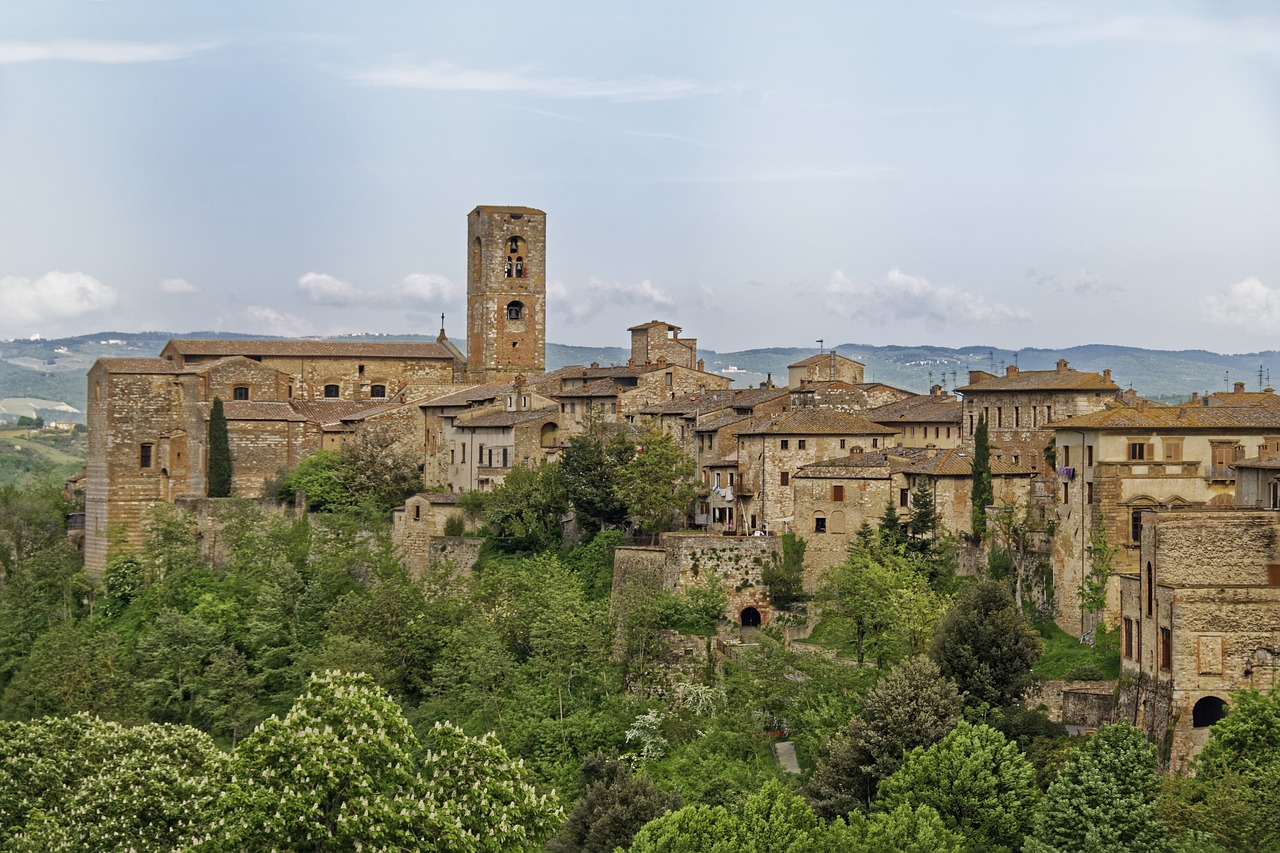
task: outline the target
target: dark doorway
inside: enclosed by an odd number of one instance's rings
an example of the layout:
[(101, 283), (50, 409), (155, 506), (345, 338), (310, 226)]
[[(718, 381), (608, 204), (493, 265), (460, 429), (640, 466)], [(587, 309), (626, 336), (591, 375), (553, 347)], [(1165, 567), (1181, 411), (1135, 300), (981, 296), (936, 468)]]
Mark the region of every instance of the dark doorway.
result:
[(742, 610), (740, 616), (740, 625), (745, 628), (752, 627), (760, 627), (761, 623), (761, 616), (758, 610), (754, 607), (747, 607)]
[(1221, 698), (1214, 696), (1208, 696), (1198, 700), (1193, 709), (1193, 727), (1198, 728), (1207, 727), (1227, 716), (1227, 705)]

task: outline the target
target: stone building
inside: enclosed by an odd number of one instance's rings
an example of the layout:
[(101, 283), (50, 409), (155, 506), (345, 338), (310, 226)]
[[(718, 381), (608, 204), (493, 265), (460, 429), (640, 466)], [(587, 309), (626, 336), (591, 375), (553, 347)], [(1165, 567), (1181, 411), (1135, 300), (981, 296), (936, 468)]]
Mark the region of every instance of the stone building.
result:
[(481, 205), (468, 215), (467, 320), (467, 381), (478, 383), (513, 380), (518, 375), (530, 376), (545, 372), (546, 322), (546, 213), (535, 208)]
[[(1053, 542), (1053, 565), (1060, 626), (1076, 634), (1082, 626), (1077, 590), (1088, 569), (1087, 551), (1095, 524), (1103, 524), (1109, 544), (1120, 546), (1114, 561), (1119, 571), (1137, 571), (1141, 545), (1142, 511), (1153, 508), (1228, 507), (1235, 505), (1236, 465), (1249, 457), (1280, 449), (1280, 408), (1262, 405), (1235, 407), (1205, 405), (1159, 406), (1139, 400), (1135, 406), (1113, 407), (1052, 423), (1058, 465), (1052, 478), (1057, 496), (1057, 527)], [(1109, 610), (1114, 614), (1117, 592), (1113, 588)]]
[(1117, 716), (1139, 726), (1161, 749), (1161, 761), (1174, 771), (1186, 771), (1189, 761), (1206, 743), (1209, 726), (1226, 714), (1233, 690), (1252, 687), (1266, 689), (1274, 684), (1280, 660), (1280, 521), (1274, 512), (1233, 509), (1144, 510), (1139, 570), (1120, 575), (1121, 677)]
[(659, 363), (675, 365), (694, 370), (702, 370), (697, 354), (697, 339), (679, 337), (682, 328), (665, 322), (654, 320), (628, 328), (631, 338), (631, 354), (629, 365), (633, 367)]
[(789, 388), (792, 408), (818, 408), (864, 414), (868, 410), (917, 396), (910, 391), (875, 382), (853, 384), (838, 380), (829, 382), (805, 381), (801, 386)]
[(963, 396), (962, 427), (966, 443), (971, 446), (979, 417), (986, 415), (992, 454), (1014, 465), (1024, 465), (1036, 471), (1042, 481), (1047, 481), (1053, 468), (1043, 456), (1054, 436), (1052, 423), (1103, 409), (1120, 391), (1107, 370), (1100, 374), (1072, 370), (1065, 359), (1060, 359), (1055, 370), (1021, 371), (1014, 365), (1009, 365), (1003, 378), (981, 370), (970, 370), (969, 385), (954, 389)]
[(834, 350), (816, 354), (788, 366), (788, 388), (798, 389), (807, 385), (836, 382), (840, 382), (850, 385), (858, 385), (864, 383), (864, 365), (857, 361), (838, 355)]
[(738, 488), (735, 494), (737, 511), (737, 530), (748, 532), (761, 529), (774, 534), (793, 530), (793, 491), (790, 477), (803, 465), (848, 454), (857, 446), (869, 451), (883, 448), (896, 431), (847, 412), (807, 408), (796, 410), (739, 431), (737, 452)]
[(953, 448), (959, 446), (962, 440), (961, 430), (962, 404), (954, 395), (942, 394), (941, 386), (933, 385), (929, 395), (915, 395), (867, 410), (863, 414), (872, 421), (894, 428), (899, 432), (894, 443), (907, 447), (928, 447)]

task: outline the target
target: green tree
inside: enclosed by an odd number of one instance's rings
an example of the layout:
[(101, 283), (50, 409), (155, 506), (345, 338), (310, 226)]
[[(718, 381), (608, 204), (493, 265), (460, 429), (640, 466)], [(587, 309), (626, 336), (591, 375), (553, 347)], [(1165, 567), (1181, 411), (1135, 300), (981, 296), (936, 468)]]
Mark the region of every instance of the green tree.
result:
[(627, 508), (616, 492), (619, 471), (634, 457), (635, 447), (624, 431), (604, 423), (602, 416), (592, 409), (584, 419), (584, 432), (571, 437), (558, 458), (578, 526), (588, 534), (621, 525), (627, 519)]
[(308, 509), (315, 511), (330, 511), (349, 505), (349, 496), (341, 480), (342, 458), (335, 450), (319, 450), (300, 461), (296, 467), (281, 479), (279, 490), (282, 497), (291, 500), (300, 492), (305, 498)]
[(232, 486), (232, 464), (227, 423), (221, 398), (214, 396), (208, 422), (207, 493), (209, 497), (230, 497)]
[(927, 805), (937, 810), (947, 827), (965, 835), (967, 850), (1008, 851), (1018, 850), (1034, 816), (1039, 794), (1034, 782), (1035, 770), (1021, 753), (997, 731), (984, 725), (972, 725), (963, 721), (942, 740), (927, 749), (918, 748), (907, 756), (900, 770), (880, 784), (875, 805), (878, 810), (891, 811), (905, 803), (913, 807)]
[(545, 462), (535, 468), (517, 464), (508, 473), (503, 483), (487, 494), (479, 495), (483, 516), (492, 534), (505, 551), (540, 552), (559, 545), (563, 532), (563, 521), (569, 506), (568, 495), (558, 462)]
[(18, 562), (60, 543), (65, 538), (66, 514), (74, 508), (63, 496), (56, 485), (50, 482), (21, 488), (11, 485), (0, 487), (0, 581), (4, 581)]
[(960, 720), (963, 703), (954, 682), (942, 676), (936, 664), (926, 657), (918, 656), (902, 662), (865, 694), (861, 715), (853, 719), (846, 733), (826, 745), (806, 789), (806, 794), (818, 814), (829, 820), (869, 806), (879, 782), (897, 772), (904, 757), (917, 747), (927, 747), (942, 739)]
[(619, 469), (616, 491), (640, 529), (645, 533), (656, 534), (683, 526), (698, 494), (695, 463), (679, 449), (673, 438), (652, 420), (645, 427), (639, 439), (639, 446), (634, 457)]
[(610, 853), (617, 847), (628, 848), (640, 827), (667, 812), (681, 807), (680, 795), (660, 792), (646, 775), (633, 773), (629, 764), (617, 758), (597, 754), (588, 758), (581, 768), (580, 786), (582, 793), (556, 837), (547, 845), (551, 853)]
[(986, 534), (986, 508), (994, 503), (994, 493), (991, 473), (989, 431), (985, 414), (979, 414), (974, 434), (974, 447), (971, 471), (972, 482), (971, 489), (972, 511), (972, 539), (979, 542)]
[(737, 853), (742, 849), (737, 838), (737, 820), (724, 806), (688, 805), (657, 818), (644, 825), (636, 834), (629, 853)]
[(909, 536), (908, 544), (912, 551), (923, 554), (930, 554), (937, 532), (937, 514), (933, 494), (934, 478), (922, 475), (916, 477), (914, 487), (911, 494), (911, 508), (906, 527)]
[(345, 443), (340, 451), (337, 476), (350, 504), (366, 504), (378, 512), (386, 512), (402, 504), (408, 496), (422, 488), (421, 452), (404, 432), (387, 423), (367, 423), (360, 426), (351, 440)]
[(1043, 643), (1034, 628), (1018, 609), (1004, 585), (991, 581), (983, 581), (964, 588), (942, 618), (930, 654), (944, 675), (955, 680), (970, 706), (985, 702), (996, 707), (1011, 705), (1020, 699), (1031, 678), (1031, 668), (1039, 658)]
[(880, 545), (888, 550), (905, 544), (907, 537), (907, 531), (903, 524), (893, 500), (889, 499), (886, 503), (885, 508), (878, 526), (878, 536)]
[(1105, 851), (1170, 851), (1166, 829), (1156, 814), (1156, 800), (1159, 789), (1154, 748), (1135, 727), (1126, 722), (1105, 727), (1071, 752), (1043, 799), (1034, 829), (1027, 839), (1024, 849), (1028, 853), (1101, 853)]
[[(961, 853), (967, 849), (964, 835), (948, 829), (938, 812), (930, 806), (923, 804), (913, 807), (907, 803), (902, 803), (890, 811), (874, 813), (864, 818), (858, 812), (850, 816), (861, 837), (861, 851), (868, 853)], [(844, 850), (855, 849), (845, 845)]]
[(803, 538), (793, 533), (784, 533), (781, 538), (782, 542), (781, 556), (767, 562), (762, 570), (762, 579), (769, 588), (771, 599), (775, 606), (786, 605), (802, 597), (803, 593), (804, 557), (807, 544)]

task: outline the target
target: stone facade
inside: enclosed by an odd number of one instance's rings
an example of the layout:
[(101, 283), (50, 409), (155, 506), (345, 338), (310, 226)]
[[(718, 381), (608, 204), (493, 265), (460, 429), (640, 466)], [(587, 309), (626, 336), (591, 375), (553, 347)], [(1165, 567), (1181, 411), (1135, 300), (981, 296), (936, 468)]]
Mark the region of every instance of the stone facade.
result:
[(518, 375), (530, 376), (545, 372), (546, 322), (546, 214), (540, 210), (524, 207), (479, 206), (468, 215), (467, 320), (467, 380), (477, 383), (513, 380)]
[(667, 364), (680, 366), (693, 370), (701, 370), (697, 356), (697, 344), (696, 339), (680, 337), (681, 328), (665, 322), (654, 320), (628, 329), (631, 336), (631, 356), (629, 364), (634, 367), (649, 364)]
[(864, 365), (857, 361), (839, 355), (834, 351), (814, 355), (788, 366), (788, 388), (799, 389), (805, 385), (818, 383), (841, 382), (850, 385), (858, 385), (864, 382)]
[(1232, 690), (1251, 687), (1270, 688), (1280, 661), (1280, 521), (1275, 512), (1229, 509), (1143, 511), (1140, 570), (1120, 577), (1120, 613), (1122, 628), (1121, 688), (1116, 716), (1134, 722), (1161, 750), (1162, 762), (1173, 771), (1183, 771), (1208, 738), (1208, 726), (1226, 713)]

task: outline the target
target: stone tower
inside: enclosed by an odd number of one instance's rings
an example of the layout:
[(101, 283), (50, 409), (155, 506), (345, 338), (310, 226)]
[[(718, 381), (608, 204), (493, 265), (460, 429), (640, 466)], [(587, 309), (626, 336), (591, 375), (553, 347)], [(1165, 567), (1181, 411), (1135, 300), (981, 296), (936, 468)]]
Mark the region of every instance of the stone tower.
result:
[(479, 383), (508, 381), (519, 375), (537, 375), (545, 372), (546, 325), (545, 212), (528, 207), (478, 206), (468, 216), (467, 327), (467, 380)]

